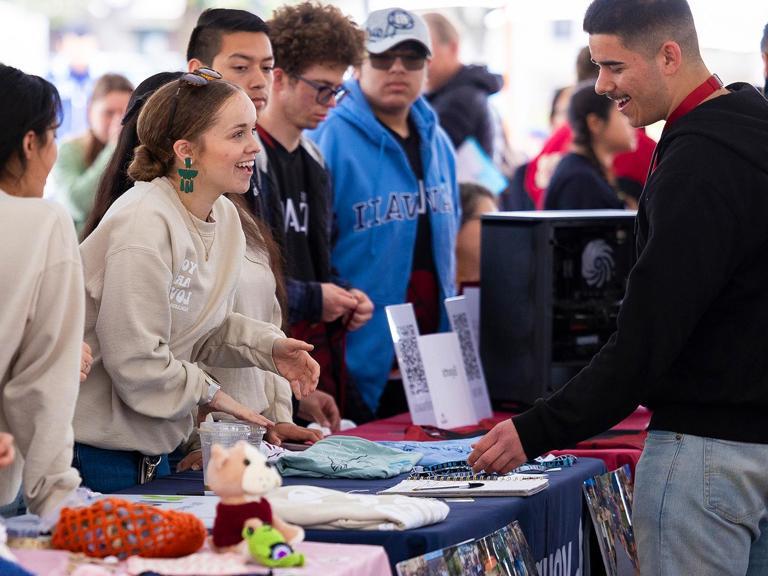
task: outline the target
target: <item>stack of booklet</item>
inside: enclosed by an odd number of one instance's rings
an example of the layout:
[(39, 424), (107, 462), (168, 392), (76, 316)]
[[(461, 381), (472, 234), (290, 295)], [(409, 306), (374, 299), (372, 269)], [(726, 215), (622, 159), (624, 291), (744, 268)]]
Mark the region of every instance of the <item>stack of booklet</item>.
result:
[(498, 496), (529, 496), (537, 493), (547, 488), (548, 480), (546, 476), (534, 475), (510, 474), (511, 475), (496, 476), (464, 480), (426, 479), (412, 479), (404, 480), (394, 486), (379, 492), (379, 494), (392, 494), (422, 497), (475, 497)]

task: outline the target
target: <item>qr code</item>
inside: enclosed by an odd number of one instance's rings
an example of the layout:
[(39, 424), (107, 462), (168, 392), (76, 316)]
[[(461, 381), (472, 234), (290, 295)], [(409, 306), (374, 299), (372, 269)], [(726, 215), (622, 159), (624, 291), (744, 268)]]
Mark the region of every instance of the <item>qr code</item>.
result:
[(466, 313), (455, 314), (452, 318), (454, 330), (456, 331), (459, 339), (462, 355), (467, 377), (470, 380), (480, 380), (482, 377), (476, 355), (474, 352), (474, 347), (472, 343), (468, 317)]
[(428, 394), (429, 390), (422, 360), (418, 346), (417, 334), (414, 326), (398, 326), (399, 339), (398, 343), (399, 351), (398, 358), (400, 369), (406, 383), (410, 389), (412, 395), (424, 394)]

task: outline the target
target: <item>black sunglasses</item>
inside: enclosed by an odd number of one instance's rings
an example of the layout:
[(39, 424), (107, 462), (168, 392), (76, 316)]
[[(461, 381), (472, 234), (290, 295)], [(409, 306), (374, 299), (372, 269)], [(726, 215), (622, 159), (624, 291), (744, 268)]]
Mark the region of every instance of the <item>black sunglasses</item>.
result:
[(194, 87), (199, 87), (207, 85), (210, 81), (222, 79), (222, 75), (217, 71), (210, 68), (201, 67), (194, 71), (186, 73), (180, 76), (178, 80), (178, 88), (174, 96), (166, 132), (170, 138), (171, 131), (178, 104), (179, 96), (182, 86), (186, 85)]
[(404, 68), (409, 71), (415, 71), (423, 69), (426, 62), (426, 56), (415, 52), (385, 52), (380, 54), (373, 54), (369, 53), (369, 60), (372, 67), (377, 70), (387, 71), (392, 67), (397, 59), (400, 59)]
[(328, 105), (333, 98), (336, 104), (340, 103), (349, 92), (342, 86), (335, 88), (313, 80), (308, 79), (300, 75), (294, 75), (295, 78), (304, 82), (317, 91), (316, 98), (316, 102), (321, 105)]

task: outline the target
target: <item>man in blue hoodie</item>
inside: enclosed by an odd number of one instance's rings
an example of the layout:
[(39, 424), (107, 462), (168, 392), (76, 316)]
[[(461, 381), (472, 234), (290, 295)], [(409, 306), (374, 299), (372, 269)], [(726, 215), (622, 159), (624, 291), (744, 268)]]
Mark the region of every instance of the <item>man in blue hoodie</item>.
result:
[(436, 332), (445, 320), (441, 302), (454, 293), (455, 264), (454, 249), (460, 211), (456, 181), (454, 152), (447, 136), (438, 125), (435, 113), (421, 96), (432, 48), (427, 26), (420, 17), (399, 7), (371, 12), (366, 24), (366, 57), (356, 72), (356, 78), (345, 85), (350, 94), (310, 136), (320, 147), (332, 176), (334, 195), (333, 206), (336, 228), (331, 260), (338, 273), (370, 296), (376, 306), (373, 318), (366, 326), (348, 336), (347, 344), (347, 367), (367, 406), (380, 417), (406, 408), (400, 382), (387, 384), (394, 357), (385, 314), (386, 305), (412, 302), (422, 334)]

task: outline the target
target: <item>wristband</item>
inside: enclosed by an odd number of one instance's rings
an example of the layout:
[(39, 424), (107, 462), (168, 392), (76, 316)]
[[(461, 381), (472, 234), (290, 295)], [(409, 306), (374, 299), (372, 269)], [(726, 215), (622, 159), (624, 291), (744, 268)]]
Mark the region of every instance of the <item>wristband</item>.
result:
[(213, 399), (216, 394), (222, 387), (214, 380), (210, 376), (206, 374), (205, 379), (208, 386), (206, 395), (204, 403), (206, 405), (212, 403)]

